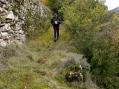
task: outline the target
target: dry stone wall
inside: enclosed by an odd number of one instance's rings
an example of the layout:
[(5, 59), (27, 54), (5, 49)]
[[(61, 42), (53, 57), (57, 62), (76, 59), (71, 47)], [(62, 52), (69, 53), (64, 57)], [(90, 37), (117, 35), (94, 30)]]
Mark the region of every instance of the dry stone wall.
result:
[(25, 19), (28, 11), (31, 10), (32, 10), (33, 14), (38, 13), (42, 16), (46, 16), (48, 14), (46, 13), (48, 9), (38, 1), (36, 0), (31, 1), (33, 0), (0, 0), (0, 46), (3, 46), (4, 47), (11, 44), (18, 43), (22, 44), (23, 43), (26, 41), (26, 37), (25, 33), (26, 34), (23, 30), (23, 26), (25, 23)]

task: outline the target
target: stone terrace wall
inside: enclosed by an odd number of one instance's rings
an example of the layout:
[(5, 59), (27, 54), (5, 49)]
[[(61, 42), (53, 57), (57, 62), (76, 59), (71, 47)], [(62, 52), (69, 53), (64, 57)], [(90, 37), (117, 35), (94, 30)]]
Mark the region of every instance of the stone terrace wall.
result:
[(26, 34), (23, 30), (22, 26), (25, 24), (25, 18), (27, 14), (28, 11), (31, 10), (34, 12), (32, 13), (36, 13), (38, 12), (42, 15), (40, 16), (45, 16), (48, 14), (46, 13), (48, 9), (38, 1), (36, 0), (31, 1), (33, 0), (0, 0), (0, 46), (4, 46), (4, 47), (13, 43), (21, 43), (21, 44), (25, 42), (26, 38), (26, 37), (25, 33)]

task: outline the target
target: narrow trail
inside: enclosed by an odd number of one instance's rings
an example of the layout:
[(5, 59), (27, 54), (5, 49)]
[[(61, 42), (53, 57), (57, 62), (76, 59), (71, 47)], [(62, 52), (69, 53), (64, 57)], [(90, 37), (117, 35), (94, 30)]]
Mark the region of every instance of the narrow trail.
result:
[[(90, 66), (86, 61), (86, 60), (83, 56), (83, 55), (72, 52), (76, 49), (72, 46), (72, 42), (70, 41), (70, 37), (63, 27), (61, 27), (61, 32), (60, 39), (56, 42), (53, 41), (52, 33), (52, 29), (51, 28), (45, 33), (40, 36), (35, 40), (31, 41), (25, 46), (18, 46), (12, 47), (8, 50), (14, 50), (13, 53), (15, 50), (15, 55), (6, 59), (7, 61), (5, 68), (0, 74), (0, 85), (3, 85), (1, 87), (5, 87), (9, 89), (79, 89), (79, 85), (80, 84), (75, 84), (78, 85), (78, 86), (74, 86), (72, 87), (66, 84), (66, 83), (63, 76), (59, 73), (64, 69), (65, 64), (71, 60), (74, 60), (75, 62), (85, 66)], [(90, 81), (91, 81), (89, 78), (85, 84), (87, 85), (88, 89), (97, 89)], [(84, 82), (81, 86), (83, 88), (84, 86)], [(12, 80), (15, 79), (14, 81)]]
[[(90, 68), (90, 66), (87, 62), (86, 58), (81, 54), (78, 54), (72, 51), (75, 50), (75, 47), (73, 46), (71, 41), (70, 40), (70, 36), (65, 30), (62, 26), (61, 28), (60, 33), (60, 39), (56, 42), (53, 41), (53, 30), (54, 29), (50, 28), (47, 33), (45, 33), (37, 39), (41, 48), (40, 52), (42, 57), (45, 62), (44, 62), (40, 65), (40, 69), (43, 70), (43, 71), (46, 75), (42, 77), (48, 82), (48, 85), (53, 85), (53, 87), (51, 89), (53, 88), (54, 89), (75, 89), (72, 87), (70, 87), (65, 84), (67, 83), (64, 83), (64, 80), (57, 80), (57, 77), (60, 76), (59, 74), (63, 69), (67, 63), (68, 62), (71, 60), (73, 60), (78, 64), (82, 65), (88, 68)], [(97, 89), (97, 86), (91, 82), (91, 81), (90, 77), (86, 82), (86, 85), (88, 85), (88, 89)], [(79, 87), (75, 88), (78, 89), (79, 89)], [(49, 89), (51, 88), (47, 88)], [(83, 88), (83, 85), (82, 86)]]

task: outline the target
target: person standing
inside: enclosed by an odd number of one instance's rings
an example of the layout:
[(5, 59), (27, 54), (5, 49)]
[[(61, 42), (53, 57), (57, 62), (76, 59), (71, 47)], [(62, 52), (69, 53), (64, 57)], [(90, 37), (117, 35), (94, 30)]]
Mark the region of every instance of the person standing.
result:
[(61, 23), (60, 19), (56, 13), (51, 20), (51, 23), (53, 27), (54, 31), (54, 41), (56, 42), (59, 38), (60, 33), (59, 32), (59, 28)]

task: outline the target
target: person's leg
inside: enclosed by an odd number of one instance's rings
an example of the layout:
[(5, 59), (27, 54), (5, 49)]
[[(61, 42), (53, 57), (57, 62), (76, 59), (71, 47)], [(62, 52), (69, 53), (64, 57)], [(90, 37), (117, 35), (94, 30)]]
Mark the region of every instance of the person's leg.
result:
[(54, 41), (56, 41), (57, 37), (57, 30), (55, 26), (54, 28)]
[(57, 41), (59, 38), (59, 27), (57, 27)]

